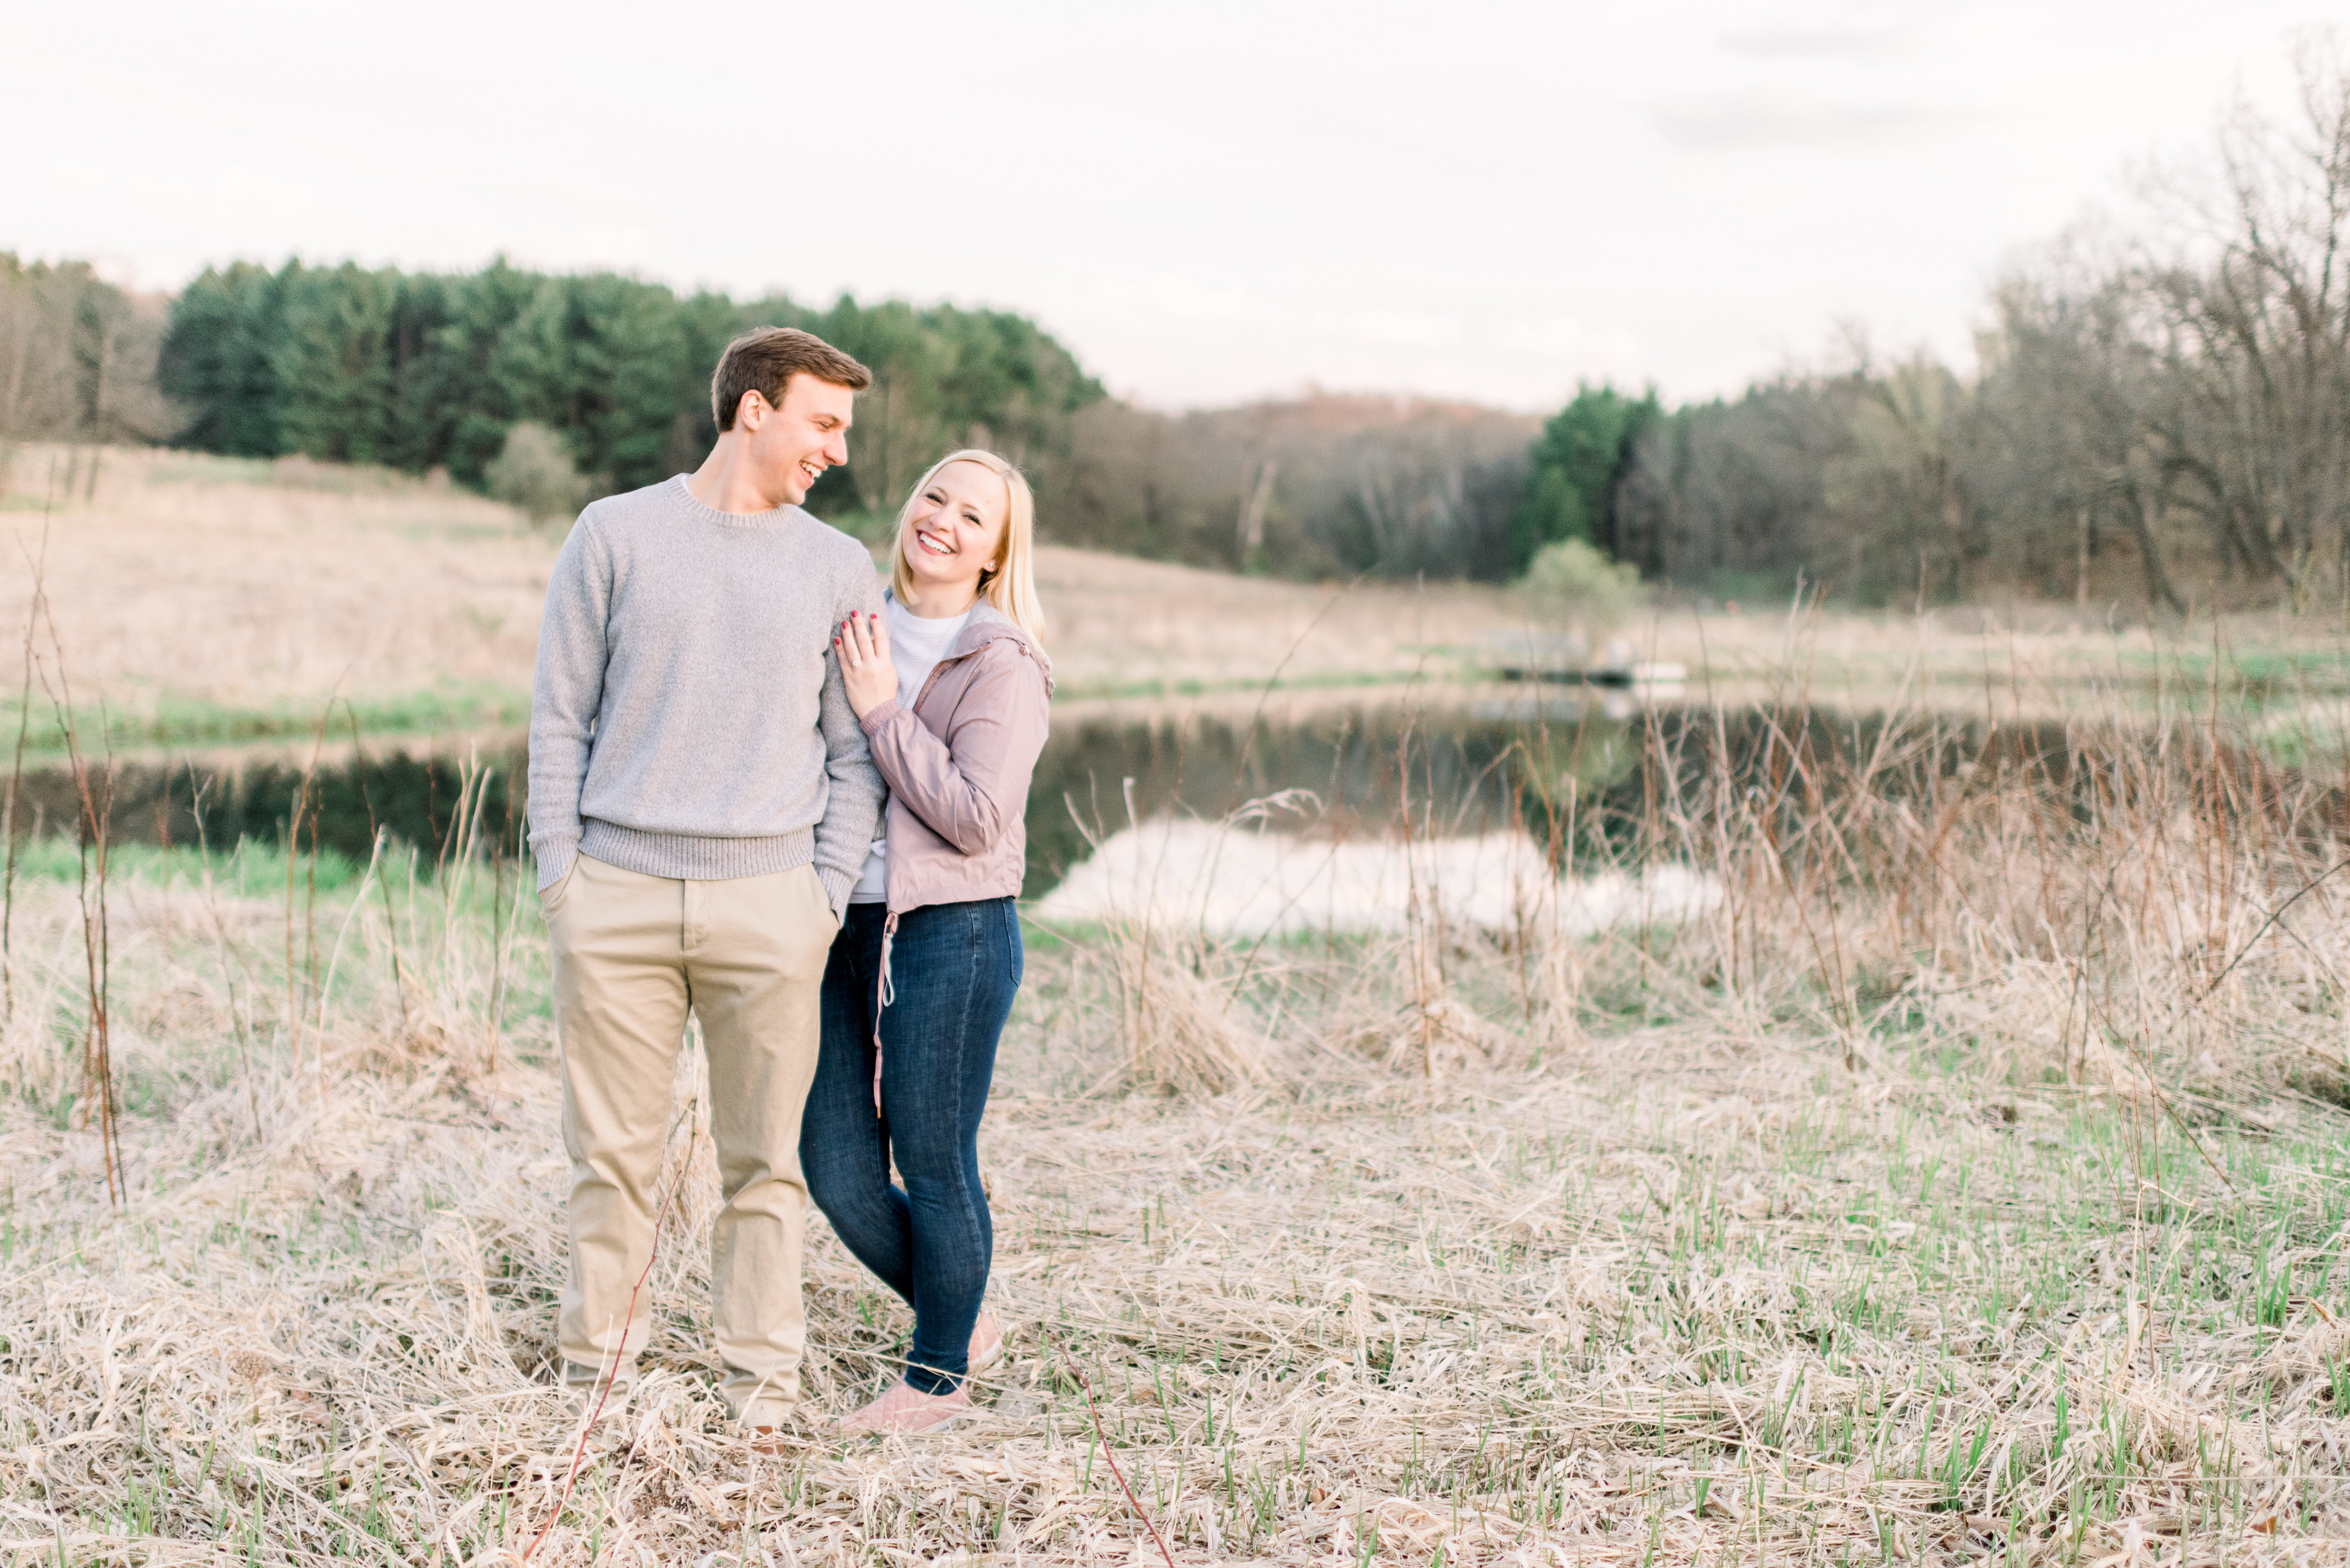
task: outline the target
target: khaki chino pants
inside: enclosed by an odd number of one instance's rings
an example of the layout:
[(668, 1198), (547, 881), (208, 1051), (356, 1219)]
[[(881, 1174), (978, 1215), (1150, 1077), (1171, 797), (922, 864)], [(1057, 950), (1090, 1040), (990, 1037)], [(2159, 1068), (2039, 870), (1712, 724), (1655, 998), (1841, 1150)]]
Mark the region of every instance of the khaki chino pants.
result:
[[(713, 1222), (712, 1271), (716, 1347), (723, 1370), (720, 1391), (741, 1420), (772, 1426), (797, 1404), (806, 1333), (800, 1279), (806, 1191), (797, 1153), (802, 1111), (818, 1056), (820, 982), (837, 923), (814, 867), (723, 881), (684, 881), (627, 871), (581, 855), (544, 898), (552, 950), (554, 1005), (563, 1063), (565, 1147), (575, 1164), (567, 1212), (572, 1263), (557, 1328), (568, 1382), (588, 1386), (617, 1361), (613, 1397), (626, 1393), (650, 1327), (650, 1283), (636, 1291), (654, 1242), (654, 1212), (676, 1061), (689, 1012), (701, 1021), (710, 1077), (709, 1116), (724, 1205)], [(673, 1205), (667, 1225), (682, 1223)]]

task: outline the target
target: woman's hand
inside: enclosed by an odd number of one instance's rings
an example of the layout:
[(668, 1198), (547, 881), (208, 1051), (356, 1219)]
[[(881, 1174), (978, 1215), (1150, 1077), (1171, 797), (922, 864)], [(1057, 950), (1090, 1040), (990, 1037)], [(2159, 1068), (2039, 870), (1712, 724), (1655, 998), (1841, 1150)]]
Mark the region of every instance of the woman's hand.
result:
[(889, 639), (877, 616), (851, 616), (835, 631), (834, 643), (847, 699), (854, 713), (860, 721), (876, 707), (898, 696), (898, 677), (891, 658)]

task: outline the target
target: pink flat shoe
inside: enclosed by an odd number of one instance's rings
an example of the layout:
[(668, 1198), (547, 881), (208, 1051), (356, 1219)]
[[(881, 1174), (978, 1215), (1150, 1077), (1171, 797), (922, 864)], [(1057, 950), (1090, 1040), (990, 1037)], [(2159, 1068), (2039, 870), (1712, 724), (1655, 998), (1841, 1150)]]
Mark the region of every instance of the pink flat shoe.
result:
[(992, 1366), (1000, 1358), (1003, 1346), (1003, 1337), (1000, 1324), (993, 1314), (983, 1309), (977, 1316), (967, 1353), (967, 1375), (974, 1375)]
[(920, 1393), (900, 1379), (875, 1399), (843, 1420), (839, 1429), (845, 1435), (879, 1434), (906, 1435), (938, 1430), (972, 1413), (972, 1402), (967, 1389), (960, 1386), (951, 1394), (931, 1395)]

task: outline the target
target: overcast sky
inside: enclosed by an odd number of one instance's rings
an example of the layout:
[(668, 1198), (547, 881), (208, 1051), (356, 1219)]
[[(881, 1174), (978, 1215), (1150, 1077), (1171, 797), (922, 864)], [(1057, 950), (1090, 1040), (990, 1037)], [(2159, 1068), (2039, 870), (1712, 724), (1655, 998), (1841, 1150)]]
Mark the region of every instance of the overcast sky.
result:
[(392, 5), (0, 0), (0, 250), (100, 259), (116, 276), (162, 288), (234, 257), (474, 267), (497, 252), (551, 269), (619, 268), (678, 285), (995, 305), (1035, 315), (1118, 392), (1171, 407), (1321, 386), (1425, 391), (1538, 410), (1586, 379), (1658, 383), (1671, 399), (1719, 393), (1824, 349), (1838, 320), (1961, 358), (1999, 267), (2096, 204), (2122, 209), (2134, 166), (2197, 153), (2236, 94), (2281, 109), (2290, 101), (2289, 36), (2339, 8), (2289, 0), (1981, 3), (1281, 4), (1276, 0), (951, 5), (887, 0), (713, 6), (424, 0)]

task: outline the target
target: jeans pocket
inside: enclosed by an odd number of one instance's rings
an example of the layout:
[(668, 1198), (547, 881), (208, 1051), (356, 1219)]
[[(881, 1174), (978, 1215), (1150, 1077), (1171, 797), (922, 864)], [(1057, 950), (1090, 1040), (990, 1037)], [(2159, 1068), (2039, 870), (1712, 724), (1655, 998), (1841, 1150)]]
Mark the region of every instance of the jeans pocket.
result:
[(550, 916), (556, 912), (577, 872), (579, 860), (577, 855), (556, 882), (541, 891), (540, 898), (543, 916)]

